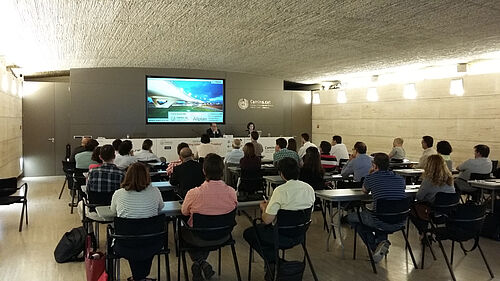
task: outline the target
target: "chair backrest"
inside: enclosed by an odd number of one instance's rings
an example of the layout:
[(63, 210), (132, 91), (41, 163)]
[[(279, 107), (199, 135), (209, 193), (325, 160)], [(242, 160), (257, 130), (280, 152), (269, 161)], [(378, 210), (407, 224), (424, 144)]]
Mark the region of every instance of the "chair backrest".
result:
[(446, 228), (451, 239), (457, 241), (466, 241), (478, 237), (481, 231), (485, 217), (486, 209), (486, 205), (479, 205), (467, 203), (468, 204), (459, 204), (455, 209), (448, 217), (446, 221)]
[(383, 222), (390, 224), (397, 224), (405, 221), (409, 213), (410, 209), (410, 200), (409, 196), (401, 199), (378, 199), (376, 202), (376, 211), (372, 213), (377, 219)]
[(73, 162), (62, 160), (63, 171), (67, 174), (72, 173), (74, 172), (76, 164), (77, 163)]
[(431, 206), (434, 212), (437, 212), (443, 214), (449, 214), (459, 203), (460, 198), (459, 194), (455, 193), (453, 193), (438, 192), (435, 196), (434, 202)]
[(153, 217), (136, 219), (116, 217), (114, 219), (114, 227), (115, 231), (113, 237), (121, 242), (122, 246), (131, 247), (139, 247), (147, 241), (148, 243), (152, 240), (159, 241), (164, 241), (166, 237), (166, 222), (164, 213)]
[(498, 160), (492, 160), (492, 169), (491, 173), (495, 173), (497, 169), (498, 165)]
[(87, 192), (88, 200), (91, 205), (102, 206), (111, 205), (112, 195), (113, 197), (114, 192), (97, 192), (89, 190), (87, 190)]
[(241, 169), (240, 185), (238, 186), (238, 190), (241, 191), (252, 193), (259, 191), (264, 189), (264, 182), (262, 174), (262, 172), (260, 169), (254, 170), (256, 169)]
[(294, 238), (304, 236), (311, 222), (311, 216), (312, 208), (309, 208), (301, 210), (286, 210), (280, 209), (277, 214), (275, 226), (280, 236), (292, 237)]
[(489, 179), (490, 177), (490, 173), (483, 174), (477, 173), (471, 173), (470, 176), (470, 180), (480, 180)]
[(0, 197), (10, 196), (10, 195), (14, 194), (17, 190), (17, 178), (13, 177), (10, 178), (0, 179)]
[(348, 159), (339, 159), (339, 167), (342, 168), (345, 166), (348, 161)]
[(226, 236), (230, 235), (236, 223), (235, 217), (236, 213), (236, 209), (228, 213), (219, 215), (206, 215), (195, 213), (193, 215), (193, 228), (188, 228), (193, 232), (202, 239), (207, 240), (216, 240), (224, 238)]

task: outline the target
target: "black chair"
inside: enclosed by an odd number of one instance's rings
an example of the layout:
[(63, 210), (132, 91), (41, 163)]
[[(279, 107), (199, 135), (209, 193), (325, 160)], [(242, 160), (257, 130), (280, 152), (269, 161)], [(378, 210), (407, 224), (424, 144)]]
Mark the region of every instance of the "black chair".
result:
[(262, 175), (262, 170), (246, 169), (241, 168), (241, 172), (240, 181), (237, 189), (240, 195), (238, 198), (238, 201), (250, 201), (261, 200), (264, 193), (265, 195), (265, 182)]
[[(445, 226), (436, 228), (433, 227), (432, 232), (434, 234), (445, 259), (446, 263), (453, 280), (456, 280), (452, 267), (454, 252), (454, 247), (455, 241), (459, 243), (464, 253), (465, 254), (478, 248), (491, 277), (494, 278), (494, 275), (489, 265), (479, 244), (479, 237), (485, 217), (486, 205), (467, 204), (457, 205), (455, 210), (450, 214), (446, 216), (445, 222)], [(451, 240), (452, 242), (450, 261), (449, 261), (442, 243), (443, 240)], [(474, 244), (471, 249), (467, 250), (462, 243), (474, 239)]]
[[(0, 205), (8, 205), (12, 204), (19, 203), (23, 205), (22, 207), (20, 220), (19, 227), (19, 232), (21, 232), (23, 223), (24, 213), (26, 217), (26, 225), (28, 225), (28, 207), (27, 205), (28, 201), (27, 197), (28, 189), (28, 183), (23, 183), (17, 188), (17, 178), (11, 177), (12, 178), (0, 179)], [(19, 195), (14, 195), (14, 194), (19, 191)], [(21, 188), (23, 190), (21, 193)]]
[(99, 224), (108, 224), (113, 222), (113, 220), (99, 219), (94, 219), (87, 216), (87, 213), (90, 212), (97, 214), (95, 208), (101, 206), (109, 206), (111, 203), (111, 199), (114, 192), (92, 192), (87, 189), (87, 194), (83, 194), (82, 199), (82, 204), (83, 208), (82, 213), (83, 218), (82, 221), (84, 227), (89, 234), (89, 230), (92, 226), (96, 239), (96, 247), (99, 247)]
[[(177, 239), (179, 255), (178, 256), (178, 280), (180, 280), (181, 271), (180, 273), (181, 258), (182, 262), (185, 280), (189, 281), (186, 259), (185, 255), (186, 251), (194, 250), (211, 251), (218, 250), (218, 276), (221, 272), (221, 248), (229, 245), (231, 248), (235, 269), (238, 281), (241, 281), (241, 277), (235, 248), (235, 241), (232, 236), (231, 232), (236, 224), (235, 217), (236, 213), (236, 209), (226, 214), (220, 215), (211, 215), (193, 214), (193, 227), (187, 226), (182, 219), (178, 219), (179, 225), (179, 229), (177, 233)], [(182, 234), (183, 230), (189, 231), (194, 236), (203, 241), (203, 245), (196, 245), (190, 244), (183, 239)]]
[[(374, 231), (378, 231), (389, 235), (398, 231), (401, 231), (405, 240), (406, 248), (409, 252), (415, 268), (418, 268), (416, 261), (409, 243), (405, 225), (407, 219), (410, 211), (410, 198), (406, 198), (393, 200), (380, 199), (376, 201), (376, 210), (374, 211), (366, 209), (375, 219), (383, 223), (383, 224), (400, 226), (396, 229), (389, 230), (382, 228), (375, 228)], [(372, 267), (373, 272), (377, 273), (375, 262), (373, 258), (373, 254), (367, 242), (363, 241), (367, 249)], [(355, 229), (353, 259), (357, 258), (356, 257), (357, 227)], [(358, 209), (357, 213), (360, 222), (362, 225), (362, 220)]]
[(118, 280), (120, 276), (119, 268), (120, 258), (131, 259), (147, 256), (158, 256), (157, 264), (158, 268), (158, 281), (160, 281), (160, 271), (161, 255), (165, 255), (165, 263), (167, 276), (167, 280), (170, 281), (169, 255), (167, 231), (165, 221), (165, 216), (162, 214), (157, 216), (148, 218), (138, 219), (121, 218), (117, 217), (114, 220), (114, 226), (108, 224), (107, 231), (107, 260), (106, 267), (110, 281)]
[[(429, 223), (433, 225), (434, 229), (437, 225), (441, 225), (445, 223), (446, 216), (447, 216), (455, 210), (458, 205), (460, 200), (460, 196), (456, 193), (450, 193), (438, 192), (435, 196), (434, 202), (430, 206), (429, 219)], [(422, 244), (421, 270), (424, 268), (425, 256), (425, 250), (428, 246), (435, 261), (436, 259), (435, 253), (432, 248), (431, 241), (427, 234), (431, 230), (428, 227), (424, 232), (424, 240)]]
[[(73, 208), (77, 206), (77, 202), (81, 200), (83, 195), (82, 196), (82, 191), (81, 186), (86, 185), (86, 177), (82, 174), (86, 171), (85, 170), (77, 169), (75, 169), (75, 173), (73, 175), (73, 184), (70, 188), (71, 197), (72, 197), (70, 205), (70, 213), (73, 214)], [(76, 198), (76, 203), (75, 201)]]
[[(277, 280), (281, 264), (279, 256), (279, 250), (283, 251), (281, 259), (285, 260), (285, 251), (294, 247), (300, 244), (304, 252), (304, 262), (306, 258), (312, 273), (314, 280), (318, 281), (318, 279), (306, 247), (306, 234), (311, 222), (311, 216), (312, 208), (294, 211), (288, 210), (279, 210), (276, 217), (276, 221), (273, 228), (273, 232), (274, 248), (276, 264), (273, 275), (273, 280)], [(251, 281), (251, 267), (253, 256), (253, 249), (250, 245), (249, 256), (248, 277), (248, 281)], [(257, 230), (257, 221), (262, 219), (254, 219), (253, 223), (259, 242), (261, 239)], [(269, 269), (269, 262), (264, 257), (264, 261), (266, 264)], [(282, 241), (288, 241), (285, 243), (280, 243), (280, 236)], [(296, 243), (288, 243), (293, 240)]]
[(63, 170), (65, 174), (65, 180), (61, 189), (58, 199), (60, 199), (67, 183), (69, 189), (72, 189), (73, 183), (73, 176), (75, 168), (76, 163), (63, 160), (62, 159)]
[[(462, 195), (466, 195), (466, 197), (465, 202), (462, 197), (462, 202), (464, 203), (469, 200), (471, 200), (477, 202), (481, 199), (479, 195), (480, 195), (480, 191), (481, 190), (477, 189), (474, 191), (468, 191), (456, 190)], [(480, 174), (482, 173), (471, 173), (470, 176), (469, 180), (482, 180), (489, 179), (491, 178), (490, 173)]]

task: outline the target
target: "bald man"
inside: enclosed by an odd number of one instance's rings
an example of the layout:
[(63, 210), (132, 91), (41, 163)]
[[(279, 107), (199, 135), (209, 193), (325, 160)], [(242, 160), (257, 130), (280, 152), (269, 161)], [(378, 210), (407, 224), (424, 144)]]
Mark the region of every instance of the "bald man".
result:
[(178, 195), (182, 198), (184, 198), (187, 192), (191, 189), (199, 186), (204, 182), (205, 178), (203, 171), (202, 165), (198, 162), (194, 160), (192, 150), (188, 147), (186, 147), (181, 149), (179, 154), (182, 164), (174, 167), (173, 172), (170, 178), (170, 183), (174, 186), (176, 186), (175, 190)]
[(82, 152), (86, 151), (85, 146), (86, 148), (87, 143), (92, 139), (90, 138), (85, 137), (81, 139), (81, 146), (76, 147), (73, 151), (73, 152), (70, 157), (70, 162), (76, 162), (75, 157), (75, 155), (81, 152)]

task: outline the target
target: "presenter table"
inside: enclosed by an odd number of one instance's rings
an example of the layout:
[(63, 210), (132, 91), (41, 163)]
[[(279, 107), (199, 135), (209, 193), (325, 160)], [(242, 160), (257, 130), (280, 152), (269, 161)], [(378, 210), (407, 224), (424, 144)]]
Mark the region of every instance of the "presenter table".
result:
[[(315, 192), (317, 197), (321, 199), (323, 203), (323, 208), (326, 208), (326, 202), (337, 203), (337, 212), (333, 213), (333, 204), (329, 204), (330, 226), (328, 229), (328, 235), (326, 243), (326, 248), (329, 252), (329, 244), (330, 238), (333, 234), (335, 224), (334, 221), (334, 217), (337, 213), (338, 217), (338, 222), (339, 240), (342, 250), (342, 255), (344, 258), (344, 244), (342, 238), (342, 232), (341, 223), (342, 211), (341, 204), (342, 202), (365, 201), (372, 200), (371, 194), (367, 194), (362, 191), (362, 189), (336, 189), (332, 190), (319, 190)], [(415, 196), (416, 192), (418, 191), (419, 185), (407, 185), (405, 190), (408, 196)]]

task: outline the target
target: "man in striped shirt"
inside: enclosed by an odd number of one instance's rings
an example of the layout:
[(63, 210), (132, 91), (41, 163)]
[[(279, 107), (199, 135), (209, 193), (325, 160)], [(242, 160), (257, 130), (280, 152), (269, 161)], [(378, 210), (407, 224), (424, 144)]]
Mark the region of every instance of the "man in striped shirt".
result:
[[(366, 176), (363, 185), (363, 192), (367, 193), (371, 192), (374, 202), (373, 208), (376, 210), (376, 201), (380, 199), (394, 200), (406, 198), (405, 189), (406, 187), (404, 178), (395, 174), (389, 170), (389, 156), (384, 153), (375, 153), (370, 174)], [(387, 253), (390, 245), (387, 234), (375, 230), (377, 227), (389, 231), (399, 229), (404, 222), (396, 224), (388, 224), (380, 221), (373, 217), (369, 211), (364, 211), (359, 214), (363, 223), (360, 223), (357, 213), (352, 213), (347, 216), (347, 221), (354, 227), (358, 226), (358, 233), (374, 253), (373, 257), (375, 262), (379, 262)]]
[(124, 172), (117, 167), (114, 163), (115, 151), (112, 145), (104, 145), (101, 149), (99, 157), (103, 160), (103, 165), (99, 167), (90, 170), (87, 185), (87, 193), (89, 197), (89, 202), (97, 204), (109, 204), (111, 202), (111, 198), (114, 191), (120, 188), (120, 185), (124, 177)]

